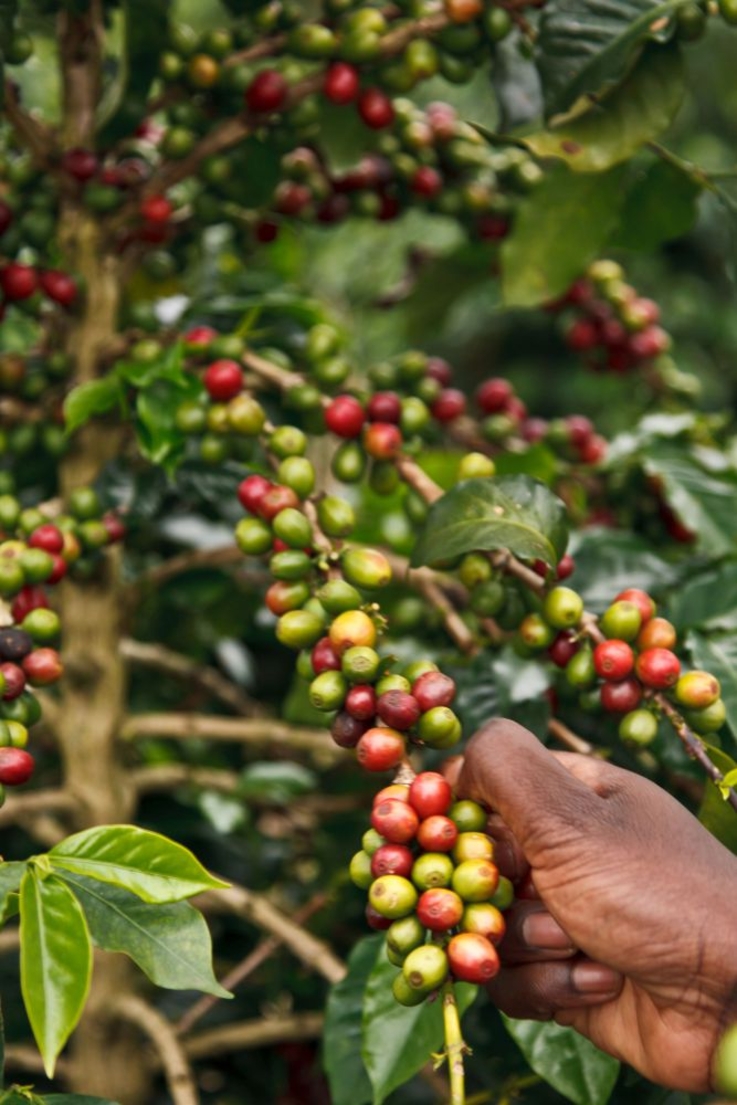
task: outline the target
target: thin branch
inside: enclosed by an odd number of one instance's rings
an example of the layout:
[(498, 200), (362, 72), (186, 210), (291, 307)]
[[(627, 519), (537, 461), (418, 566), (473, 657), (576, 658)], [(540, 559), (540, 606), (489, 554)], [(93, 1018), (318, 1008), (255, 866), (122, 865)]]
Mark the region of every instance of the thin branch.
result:
[(4, 82), (4, 111), (14, 131), (32, 155), (37, 165), (41, 167), (47, 167), (51, 159), (55, 143), (53, 132), (33, 115), (21, 106), (17, 86), (7, 78)]
[(316, 1039), (322, 1035), (324, 1024), (324, 1014), (309, 1012), (285, 1015), (277, 1018), (261, 1018), (223, 1026), (200, 1033), (182, 1043), (186, 1053), (191, 1059), (207, 1058), (219, 1054), (246, 1049), (259, 1048), (289, 1041)]
[(265, 713), (263, 706), (255, 701), (244, 691), (214, 668), (194, 660), (164, 646), (126, 638), (121, 641), (121, 653), (128, 661), (199, 685), (213, 697), (227, 705), (238, 714), (251, 716)]
[(194, 904), (206, 912), (232, 913), (276, 936), (306, 966), (320, 974), (331, 983), (336, 983), (346, 975), (346, 965), (334, 954), (328, 945), (298, 925), (262, 896), (240, 886), (233, 885), (226, 889), (209, 891), (194, 900)]
[(155, 589), (172, 578), (189, 571), (201, 569), (237, 566), (243, 562), (243, 554), (234, 544), (213, 549), (202, 549), (190, 550), (168, 559), (141, 574), (135, 581), (133, 586), (136, 594), (148, 588)]
[(241, 719), (194, 713), (148, 713), (129, 716), (120, 735), (125, 740), (152, 738), (179, 740), (215, 740), (293, 752), (304, 752), (334, 762), (344, 759), (347, 754), (333, 743), (326, 730), (289, 724), (277, 719)]
[(600, 750), (576, 734), (562, 722), (558, 719), (554, 718), (550, 718), (548, 722), (548, 731), (552, 737), (571, 750), (580, 754), (590, 756), (600, 754)]
[(17, 824), (38, 841), (48, 847), (53, 847), (68, 835), (67, 829), (56, 819), (45, 813), (37, 813), (39, 814), (16, 816)]
[(53, 813), (58, 813), (63, 815), (72, 813), (76, 808), (76, 804), (71, 793), (64, 789), (44, 789), (18, 794), (10, 794), (0, 810), (0, 828), (6, 827), (27, 818)]
[[(668, 719), (689, 754), (693, 759), (697, 760), (713, 783), (719, 785), (724, 778), (723, 774), (710, 758), (702, 740), (690, 727), (672, 703), (662, 693), (654, 694), (653, 699)], [(726, 799), (733, 809), (737, 810), (737, 794), (732, 787), (726, 789)]]
[(174, 1105), (199, 1105), (199, 1097), (190, 1065), (186, 1054), (175, 1034), (171, 1025), (157, 1010), (142, 999), (132, 994), (121, 995), (114, 1005), (114, 1010), (123, 1019), (136, 1026), (150, 1039), (160, 1058), (168, 1086)]
[[(261, 941), (247, 956), (219, 980), (224, 989), (232, 992), (240, 985), (280, 947), (283, 942), (277, 937), (272, 935)], [(201, 1020), (221, 999), (211, 994), (205, 994), (186, 1011), (175, 1025), (175, 1032), (181, 1036), (189, 1033), (197, 1022)], [(302, 925), (323, 908), (329, 900), (329, 896), (323, 892), (318, 892), (294, 914), (293, 920), (295, 924)]]
[(0, 956), (17, 951), (20, 945), (20, 929), (16, 926), (3, 929), (0, 933)]
[[(4, 1056), (5, 1066), (13, 1069), (36, 1074), (44, 1075), (45, 1069), (43, 1060), (37, 1049), (31, 1044), (16, 1044), (10, 1043), (5, 1045)], [(55, 1078), (65, 1082), (69, 1080), (71, 1073), (69, 1062), (63, 1058), (58, 1058), (55, 1065)]]
[(460, 605), (465, 605), (467, 598), (466, 589), (453, 580), (443, 578), (440, 574), (426, 567), (411, 568), (407, 559), (392, 553), (385, 553), (390, 563), (394, 577), (402, 579), (421, 594), (440, 613), (445, 630), (460, 650), (467, 655), (472, 655), (479, 651), (480, 647), (473, 634), (459, 614), (447, 592), (451, 592)]

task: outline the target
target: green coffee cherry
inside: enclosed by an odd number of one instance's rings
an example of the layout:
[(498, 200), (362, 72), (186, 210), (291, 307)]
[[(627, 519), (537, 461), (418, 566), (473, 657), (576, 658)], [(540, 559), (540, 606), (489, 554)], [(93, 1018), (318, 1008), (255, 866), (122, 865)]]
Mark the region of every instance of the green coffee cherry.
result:
[(309, 689), (309, 696), (311, 704), (320, 711), (329, 712), (339, 709), (343, 705), (348, 687), (348, 682), (345, 676), (340, 672), (332, 670), (327, 670), (318, 675), (312, 682)]
[(441, 986), (447, 977), (448, 971), (448, 963), (445, 951), (437, 945), (431, 944), (426, 944), (415, 949), (408, 954), (402, 968), (402, 973), (406, 982), (412, 990), (423, 994), (427, 994)]
[(269, 439), (269, 449), (281, 460), (289, 457), (304, 456), (307, 446), (307, 435), (297, 427), (289, 425), (283, 425), (274, 430)]
[(482, 806), (470, 799), (464, 799), (456, 802), (450, 808), (448, 815), (456, 825), (460, 833), (467, 832), (485, 832), (488, 815)]
[(389, 673), (381, 678), (377, 683), (375, 687), (377, 698), (390, 691), (398, 691), (411, 692), (411, 684), (409, 680), (403, 676), (395, 673)]
[(606, 637), (610, 639), (619, 639), (632, 642), (637, 636), (641, 627), (642, 617), (639, 609), (634, 603), (623, 600), (619, 600), (608, 607), (600, 619), (599, 627)]
[(345, 500), (338, 497), (328, 495), (321, 499), (317, 505), (318, 520), (320, 527), (327, 536), (337, 538), (348, 536), (354, 530), (356, 523), (356, 516), (352, 505)]
[(658, 723), (657, 719), (650, 710), (642, 708), (631, 711), (621, 719), (618, 730), (619, 736), (623, 742), (643, 746), (650, 745), (657, 735)]
[(454, 870), (454, 863), (447, 854), (427, 852), (419, 856), (414, 862), (411, 873), (412, 881), (418, 889), (423, 890), (433, 887), (445, 887), (450, 886)]
[(363, 604), (363, 599), (359, 591), (344, 580), (335, 579), (329, 581), (318, 590), (316, 596), (329, 614), (336, 615), (358, 608)]
[(386, 931), (386, 937), (387, 945), (393, 949), (396, 953), (405, 957), (409, 952), (422, 945), (425, 940), (425, 929), (416, 916), (410, 915), (394, 922)]
[(580, 689), (585, 689), (591, 686), (597, 678), (593, 660), (593, 650), (588, 646), (584, 646), (574, 655), (566, 666), (565, 671), (566, 679), (571, 686)]
[(417, 890), (409, 880), (397, 875), (383, 875), (373, 881), (369, 891), (369, 901), (372, 907), (382, 916), (393, 919), (404, 917), (412, 913), (416, 905), (418, 898)]
[(273, 520), (274, 535), (293, 548), (303, 548), (310, 545), (312, 536), (311, 526), (307, 518), (300, 511), (293, 507), (286, 507), (277, 514)]
[(549, 625), (556, 629), (562, 629), (571, 628), (577, 625), (584, 611), (583, 600), (579, 594), (570, 588), (561, 586), (556, 586), (546, 596), (543, 602), (542, 614)]
[(371, 885), (373, 881), (373, 876), (371, 872), (371, 857), (363, 850), (354, 854), (349, 865), (349, 875), (353, 883), (360, 889), (367, 890)]
[(373, 828), (370, 828), (364, 832), (362, 839), (362, 848), (370, 857), (386, 842), (384, 837)]
[(277, 471), (277, 478), (278, 482), (290, 488), (303, 500), (309, 497), (315, 486), (315, 472), (313, 464), (307, 458), (298, 456), (291, 456), (282, 460)]
[(324, 621), (315, 613), (304, 608), (300, 610), (289, 611), (278, 619), (276, 630), (277, 639), (286, 646), (295, 649), (303, 649), (314, 645), (323, 633)]
[(341, 556), (341, 566), (346, 580), (356, 587), (368, 590), (377, 590), (391, 582), (392, 572), (389, 563), (385, 556), (377, 550), (366, 548), (352, 548), (343, 552)]
[(426, 997), (425, 991), (414, 988), (408, 983), (402, 971), (393, 979), (392, 988), (392, 992), (396, 1001), (403, 1006), (410, 1007), (418, 1005), (425, 1001)]
[(292, 581), (305, 579), (312, 570), (312, 562), (309, 556), (301, 550), (290, 550), (274, 553), (269, 562), (269, 570), (276, 580)]
[(271, 549), (273, 544), (273, 534), (267, 523), (260, 519), (254, 518), (245, 518), (240, 520), (235, 529), (235, 539), (239, 549), (246, 555), (259, 556)]
[(417, 732), (420, 739), (430, 747), (442, 749), (451, 747), (460, 740), (462, 733), (461, 723), (456, 714), (448, 707), (434, 707), (422, 714), (417, 725)]
[(359, 683), (370, 683), (374, 681), (378, 673), (381, 661), (379, 654), (372, 648), (365, 646), (353, 646), (344, 652), (341, 659), (341, 669), (343, 674), (350, 682)]
[(335, 478), (345, 483), (355, 483), (361, 480), (364, 474), (367, 463), (366, 455), (359, 443), (352, 441), (345, 441), (338, 448), (332, 458), (331, 469)]

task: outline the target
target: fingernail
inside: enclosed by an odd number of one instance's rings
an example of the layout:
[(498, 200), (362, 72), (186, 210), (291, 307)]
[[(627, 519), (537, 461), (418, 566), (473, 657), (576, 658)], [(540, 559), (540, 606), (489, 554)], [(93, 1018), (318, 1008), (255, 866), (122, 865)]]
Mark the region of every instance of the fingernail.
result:
[(605, 965), (589, 961), (582, 961), (573, 966), (571, 976), (572, 985), (578, 992), (592, 994), (604, 994), (617, 992), (621, 985), (621, 975)]
[(550, 914), (543, 911), (530, 913), (523, 922), (522, 927), (523, 936), (526, 944), (534, 948), (549, 950), (568, 950), (573, 951), (574, 947), (569, 937)]

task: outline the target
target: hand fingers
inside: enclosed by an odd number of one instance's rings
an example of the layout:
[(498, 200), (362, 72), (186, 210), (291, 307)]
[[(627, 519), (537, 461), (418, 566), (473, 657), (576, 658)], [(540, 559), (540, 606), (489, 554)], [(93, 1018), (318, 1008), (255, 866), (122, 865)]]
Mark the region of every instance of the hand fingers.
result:
[(608, 967), (583, 957), (567, 960), (547, 961), (503, 968), (486, 988), (492, 1000), (502, 1012), (511, 1017), (526, 1019), (549, 1020), (561, 1011), (601, 1004), (612, 1000), (618, 996), (623, 983), (623, 977)]
[(506, 931), (499, 950), (501, 959), (505, 967), (513, 967), (525, 963), (574, 957), (577, 951), (571, 939), (539, 900), (516, 901), (505, 914)]

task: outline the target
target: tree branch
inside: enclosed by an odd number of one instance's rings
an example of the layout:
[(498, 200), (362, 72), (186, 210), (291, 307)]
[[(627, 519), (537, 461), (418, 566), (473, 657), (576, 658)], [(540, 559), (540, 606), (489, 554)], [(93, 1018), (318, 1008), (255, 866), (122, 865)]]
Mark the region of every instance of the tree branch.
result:
[(320, 1038), (324, 1027), (324, 1014), (309, 1012), (292, 1014), (275, 1018), (262, 1018), (226, 1025), (202, 1032), (183, 1042), (185, 1052), (190, 1059), (208, 1058), (215, 1055), (243, 1049), (259, 1048), (282, 1042)]
[(164, 646), (126, 638), (121, 641), (121, 653), (125, 659), (135, 664), (153, 669), (180, 679), (198, 684), (213, 697), (227, 705), (239, 715), (256, 716), (265, 714), (264, 707), (255, 701), (244, 691), (214, 668), (194, 660)]
[(295, 923), (264, 897), (240, 886), (233, 885), (226, 889), (209, 891), (195, 899), (193, 903), (205, 912), (232, 913), (267, 931), (277, 938), (298, 958), (308, 967), (320, 974), (331, 983), (336, 983), (345, 976), (346, 966), (332, 951), (328, 945)]
[(174, 1105), (199, 1105), (199, 1097), (191, 1068), (184, 1050), (176, 1036), (171, 1025), (157, 1010), (142, 999), (132, 994), (122, 995), (115, 1003), (113, 1010), (123, 1019), (139, 1028), (150, 1040), (160, 1058), (168, 1086)]
[(55, 144), (54, 134), (48, 127), (21, 106), (17, 85), (7, 78), (4, 82), (4, 94), (5, 98), (3, 110), (9, 122), (22, 142), (31, 153), (36, 164), (40, 167), (47, 168), (51, 159)]
[(571, 750), (580, 754), (589, 756), (598, 754), (600, 750), (576, 734), (562, 722), (558, 719), (554, 718), (550, 718), (548, 722), (548, 732), (558, 741)]
[(10, 794), (0, 810), (0, 829), (16, 823), (23, 819), (52, 813), (69, 814), (74, 812), (75, 804), (73, 797), (67, 790), (61, 788), (53, 789), (44, 788), (39, 790), (18, 794)]
[[(45, 1071), (43, 1059), (34, 1045), (30, 1044), (15, 1044), (11, 1043), (5, 1045), (4, 1058), (6, 1067), (36, 1074), (43, 1075)], [(66, 1082), (70, 1075), (70, 1064), (65, 1058), (58, 1058), (55, 1067), (55, 1077), (62, 1081)]]

